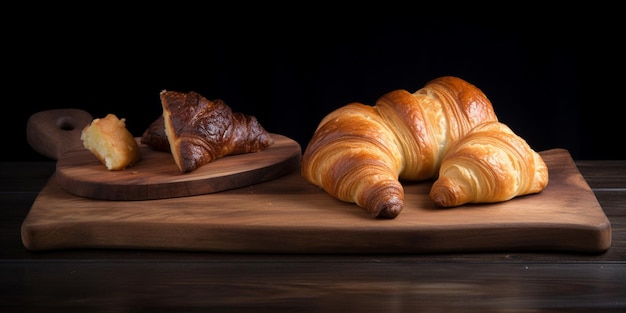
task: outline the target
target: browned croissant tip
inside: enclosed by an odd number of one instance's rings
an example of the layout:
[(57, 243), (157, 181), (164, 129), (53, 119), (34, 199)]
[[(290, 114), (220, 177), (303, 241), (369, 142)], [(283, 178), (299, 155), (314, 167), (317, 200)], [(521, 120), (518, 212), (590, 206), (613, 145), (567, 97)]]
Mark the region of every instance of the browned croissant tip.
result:
[(469, 202), (468, 193), (470, 191), (464, 189), (463, 185), (446, 176), (440, 176), (433, 184), (430, 189), (429, 196), (436, 206), (446, 208), (459, 206)]
[(393, 184), (391, 185), (386, 185), (381, 188), (368, 193), (365, 202), (362, 206), (363, 207), (370, 212), (373, 217), (383, 219), (391, 219), (397, 217), (404, 207), (404, 192), (400, 184)]
[(400, 203), (387, 203), (378, 213), (374, 215), (375, 218), (384, 219), (393, 219), (397, 217), (402, 210), (404, 204)]
[(455, 204), (459, 201), (456, 198), (456, 192), (454, 192), (450, 189), (444, 187), (438, 186), (432, 186), (430, 193), (430, 197), (431, 199), (437, 207), (449, 207), (458, 206)]

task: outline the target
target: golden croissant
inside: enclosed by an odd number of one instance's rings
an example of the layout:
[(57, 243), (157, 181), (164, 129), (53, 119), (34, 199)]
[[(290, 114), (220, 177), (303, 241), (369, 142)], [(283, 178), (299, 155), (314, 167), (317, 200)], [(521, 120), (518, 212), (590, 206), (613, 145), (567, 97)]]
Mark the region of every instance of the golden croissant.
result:
[(442, 162), (437, 180), (433, 184), (430, 191), (430, 197), (438, 207), (451, 207), (469, 203), (489, 203), (506, 201), (518, 196), (541, 192), (548, 183), (548, 172), (547, 167), (540, 155), (531, 148), (524, 139), (518, 136), (506, 125), (499, 122), (489, 122), (477, 126), (455, 144), (447, 153)]
[(351, 103), (333, 111), (322, 119), (303, 153), (301, 173), (306, 180), (320, 187), (333, 197), (343, 201), (355, 203), (377, 218), (395, 218), (404, 207), (404, 191), (400, 180), (413, 181), (432, 179), (438, 176), (441, 163), (448, 150), (475, 127), (484, 123), (498, 121), (490, 101), (480, 89), (458, 77), (444, 76), (430, 81), (423, 87), (413, 93), (403, 90), (395, 90), (380, 97), (373, 106), (357, 103)]

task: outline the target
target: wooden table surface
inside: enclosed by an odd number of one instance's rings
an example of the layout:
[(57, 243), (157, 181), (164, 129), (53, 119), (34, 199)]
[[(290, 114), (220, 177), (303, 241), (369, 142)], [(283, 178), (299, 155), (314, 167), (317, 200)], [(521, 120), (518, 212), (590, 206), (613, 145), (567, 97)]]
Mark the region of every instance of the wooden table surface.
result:
[(592, 189), (611, 223), (612, 231), (612, 245), (605, 253), (522, 252), (427, 254), (331, 254), (252, 254), (135, 250), (87, 249), (41, 252), (31, 252), (24, 248), (20, 235), (20, 227), (39, 192), (54, 172), (55, 162), (0, 162), (0, 276), (3, 282), (0, 288), (0, 312), (65, 312), (71, 309), (92, 312), (176, 311), (263, 312), (319, 312), (357, 310), (361, 312), (452, 312), (626, 312), (626, 160), (585, 161), (577, 160), (576, 165)]

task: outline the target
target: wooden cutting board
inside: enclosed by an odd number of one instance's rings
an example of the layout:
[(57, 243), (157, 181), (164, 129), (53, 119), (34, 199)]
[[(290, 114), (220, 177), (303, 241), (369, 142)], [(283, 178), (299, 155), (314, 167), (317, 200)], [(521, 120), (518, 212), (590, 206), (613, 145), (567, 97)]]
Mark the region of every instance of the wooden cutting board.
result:
[(499, 204), (469, 205), (448, 209), (435, 208), (427, 196), (431, 182), (405, 184), (406, 206), (396, 219), (386, 220), (373, 219), (356, 205), (339, 201), (304, 180), (298, 171), (266, 182), (212, 194), (170, 199), (138, 201), (109, 201), (81, 198), (64, 191), (53, 176), (37, 197), (23, 223), (21, 232), (24, 246), (31, 251), (82, 248), (153, 249), (225, 252), (270, 253), (426, 253), (504, 251), (567, 251), (597, 253), (607, 250), (611, 244), (611, 225), (592, 191), (580, 173), (567, 150), (553, 149), (540, 152), (549, 167), (550, 181), (546, 189), (539, 194), (521, 197)]
[(226, 156), (206, 164), (191, 172), (183, 173), (178, 169), (171, 153), (156, 151), (146, 145), (140, 143), (140, 137), (136, 138), (140, 148), (140, 160), (130, 168), (119, 171), (110, 171), (88, 150), (84, 148), (80, 135), (83, 128), (92, 121), (92, 116), (87, 112), (77, 109), (55, 109), (36, 113), (30, 117), (27, 126), (27, 139), (33, 149), (57, 161), (56, 168), (56, 182), (62, 188), (75, 195), (88, 198), (106, 200), (144, 200), (191, 196), (217, 192), (258, 183), (281, 176), (293, 171), (299, 167), (301, 155), (301, 148), (297, 142), (287, 137), (277, 134), (270, 134), (274, 141), (273, 145), (260, 152)]

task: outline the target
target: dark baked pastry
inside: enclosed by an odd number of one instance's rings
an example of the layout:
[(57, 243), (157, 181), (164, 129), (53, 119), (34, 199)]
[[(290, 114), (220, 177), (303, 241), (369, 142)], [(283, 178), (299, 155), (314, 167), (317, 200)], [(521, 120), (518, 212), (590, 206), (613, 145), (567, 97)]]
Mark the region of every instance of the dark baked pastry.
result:
[(161, 114), (156, 120), (152, 122), (150, 126), (145, 130), (141, 137), (140, 142), (147, 145), (156, 150), (166, 152), (170, 152), (170, 145), (167, 136), (165, 132), (164, 120)]
[(233, 111), (223, 100), (209, 100), (194, 91), (188, 93), (163, 90), (160, 94), (163, 111), (163, 115), (153, 122), (141, 137), (141, 142), (148, 145), (157, 150), (171, 152), (179, 169), (183, 172), (190, 172), (205, 164), (224, 156), (262, 151), (274, 143), (269, 133), (261, 126), (256, 117)]

